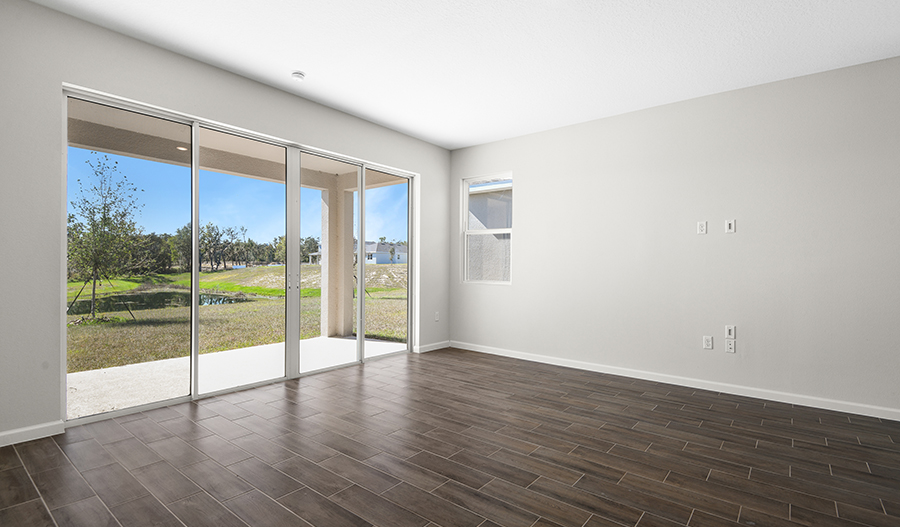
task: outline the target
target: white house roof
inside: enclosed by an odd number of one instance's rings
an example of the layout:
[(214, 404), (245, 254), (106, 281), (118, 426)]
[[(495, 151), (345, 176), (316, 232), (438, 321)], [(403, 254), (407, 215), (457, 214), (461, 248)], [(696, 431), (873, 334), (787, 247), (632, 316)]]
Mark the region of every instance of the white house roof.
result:
[[(395, 248), (395, 253), (407, 253), (408, 249), (406, 245), (365, 241), (366, 253), (389, 253), (392, 246)], [(357, 244), (354, 242), (354, 253), (356, 250)]]

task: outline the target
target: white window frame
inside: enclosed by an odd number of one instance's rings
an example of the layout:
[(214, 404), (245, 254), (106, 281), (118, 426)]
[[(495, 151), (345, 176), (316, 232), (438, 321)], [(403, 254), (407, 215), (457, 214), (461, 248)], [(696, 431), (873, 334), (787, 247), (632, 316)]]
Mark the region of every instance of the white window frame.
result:
[[(511, 171), (507, 171), (488, 175), (472, 176), (461, 179), (461, 212), (460, 216), (461, 222), (460, 228), (461, 254), (461, 270), (462, 282), (468, 284), (511, 285), (513, 272), (512, 267), (513, 237), (513, 227), (497, 229), (469, 229), (469, 185), (473, 182), (488, 180), (513, 180), (513, 175)], [(508, 234), (510, 239), (509, 280), (479, 280), (471, 279), (468, 275), (468, 240), (469, 236), (490, 235), (497, 234)], [(514, 224), (515, 206), (513, 206), (511, 224)]]

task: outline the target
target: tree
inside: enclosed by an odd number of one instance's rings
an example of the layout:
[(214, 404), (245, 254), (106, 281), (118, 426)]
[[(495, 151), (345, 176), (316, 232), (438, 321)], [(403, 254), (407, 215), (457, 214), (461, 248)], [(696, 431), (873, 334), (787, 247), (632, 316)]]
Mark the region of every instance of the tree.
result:
[(106, 155), (86, 162), (91, 172), (87, 181), (78, 180), (78, 196), (71, 204), (73, 213), (68, 215), (68, 254), (69, 262), (76, 276), (92, 283), (90, 317), (96, 318), (96, 286), (98, 281), (122, 274), (131, 268), (132, 252), (135, 247), (137, 237), (140, 233), (133, 216), (142, 208), (136, 197), (137, 187), (129, 182), (126, 175), (118, 171), (117, 162), (111, 162)]
[(170, 271), (172, 264), (172, 254), (168, 241), (171, 236), (167, 234), (158, 235), (154, 233), (148, 234), (138, 234), (135, 239), (135, 248), (132, 253), (132, 270), (136, 272), (147, 274), (156, 273), (164, 273)]
[(278, 236), (273, 240), (272, 244), (275, 248), (274, 255), (274, 261), (280, 263), (286, 263), (286, 249), (285, 236)]
[(301, 243), (301, 261), (305, 261), (310, 262), (310, 255), (319, 251), (319, 242), (318, 238), (317, 238), (311, 237), (304, 238)]
[(222, 239), (222, 230), (211, 222), (209, 222), (201, 228), (200, 237), (200, 245), (201, 265), (204, 254), (212, 271), (216, 271), (221, 261)]
[(249, 264), (248, 257), (248, 250), (246, 236), (247, 231), (246, 227), (242, 226), (238, 228), (241, 236), (240, 249), (240, 255), (242, 256), (243, 262), (245, 266)]
[(175, 234), (168, 239), (172, 254), (172, 259), (176, 262), (182, 271), (189, 270), (191, 266), (193, 249), (192, 244), (192, 228), (190, 222), (184, 226), (176, 230)]

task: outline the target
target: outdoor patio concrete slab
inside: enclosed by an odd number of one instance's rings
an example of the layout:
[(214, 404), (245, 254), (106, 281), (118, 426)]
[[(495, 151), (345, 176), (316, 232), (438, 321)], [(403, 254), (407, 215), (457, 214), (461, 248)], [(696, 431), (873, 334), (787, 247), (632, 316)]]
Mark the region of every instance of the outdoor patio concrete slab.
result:
[(283, 343), (278, 343), (248, 347), (219, 352), (202, 354), (199, 357), (199, 369), (198, 390), (200, 394), (209, 393), (276, 378), (285, 377), (285, 348)]
[(67, 418), (70, 419), (103, 413), (148, 403), (189, 395), (190, 391), (190, 364), (189, 357), (183, 357), (73, 373), (67, 374)]
[[(67, 419), (88, 416), (189, 395), (191, 374), (189, 356), (67, 374)], [(209, 393), (284, 376), (284, 342), (199, 355), (199, 393)], [(336, 338), (318, 337), (301, 341), (301, 372), (309, 372), (356, 362), (356, 338)], [(366, 357), (374, 357), (407, 350), (407, 344), (373, 340), (365, 340)]]
[[(334, 337), (315, 337), (301, 341), (301, 351), (300, 370), (304, 373), (333, 367), (357, 361), (357, 342), (355, 337), (338, 338)], [(366, 339), (365, 344), (365, 357), (370, 358), (392, 353), (407, 351), (407, 344), (394, 342)]]

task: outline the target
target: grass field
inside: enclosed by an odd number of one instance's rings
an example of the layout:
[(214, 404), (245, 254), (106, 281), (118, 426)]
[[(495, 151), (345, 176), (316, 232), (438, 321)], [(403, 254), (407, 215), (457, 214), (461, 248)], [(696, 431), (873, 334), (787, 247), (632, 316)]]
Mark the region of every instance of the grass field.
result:
[[(68, 315), (68, 373), (190, 355), (190, 306), (147, 309), (133, 306), (130, 312), (122, 307), (101, 314), (115, 321), (99, 324), (72, 325), (82, 316)], [(200, 273), (200, 292), (239, 296), (244, 300), (238, 303), (200, 306), (200, 354), (284, 341), (285, 322), (284, 266), (274, 266)], [(367, 265), (367, 299), (367, 338), (405, 342), (407, 329), (406, 265)], [(118, 279), (98, 285), (98, 294), (109, 295), (140, 291), (145, 294), (157, 292), (189, 291), (190, 277), (188, 273)], [(301, 339), (320, 336), (320, 267), (303, 265), (301, 272)], [(82, 282), (70, 282), (67, 287), (67, 301), (71, 302), (82, 287)], [(78, 299), (90, 298), (90, 283)]]

